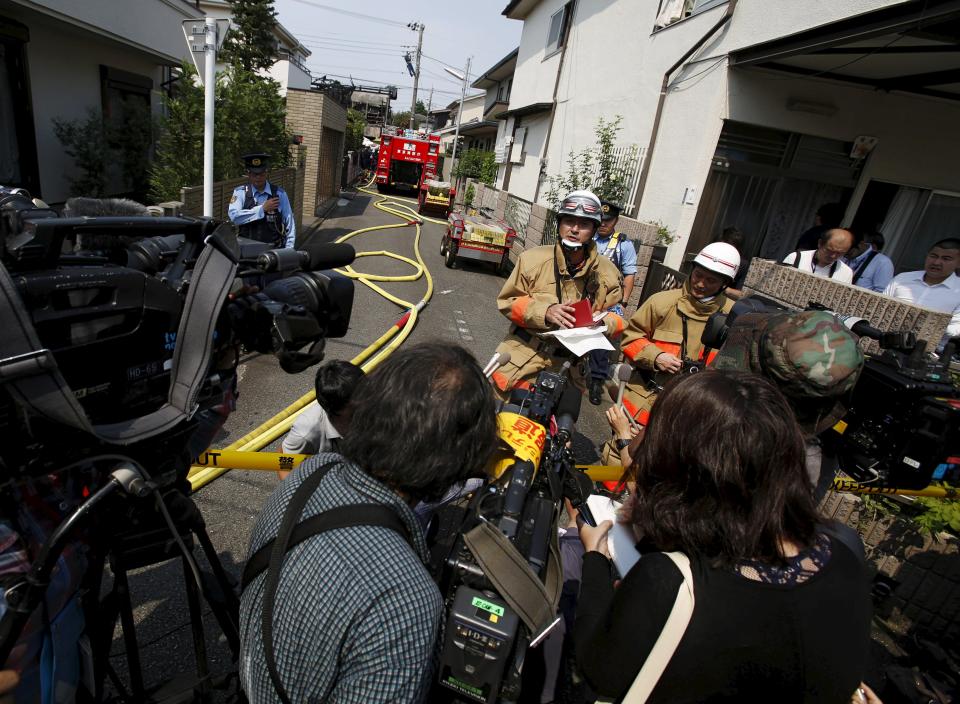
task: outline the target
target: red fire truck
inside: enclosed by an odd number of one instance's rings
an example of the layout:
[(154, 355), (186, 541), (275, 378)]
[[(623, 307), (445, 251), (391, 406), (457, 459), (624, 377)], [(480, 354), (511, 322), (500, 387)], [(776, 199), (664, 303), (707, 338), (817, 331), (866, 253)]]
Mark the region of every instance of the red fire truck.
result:
[(440, 182), (443, 158), (440, 154), (440, 135), (426, 134), (394, 127), (383, 127), (376, 173), (376, 184), (379, 192), (384, 193), (392, 189), (417, 191), (418, 195), (418, 209), (421, 213), (429, 209), (439, 211), (445, 218), (448, 214), (455, 192), (446, 182)]

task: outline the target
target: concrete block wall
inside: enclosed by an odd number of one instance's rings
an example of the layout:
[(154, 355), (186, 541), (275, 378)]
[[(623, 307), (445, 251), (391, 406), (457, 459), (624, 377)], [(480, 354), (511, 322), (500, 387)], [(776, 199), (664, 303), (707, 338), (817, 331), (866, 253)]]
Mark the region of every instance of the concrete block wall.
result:
[(933, 640), (960, 639), (960, 539), (944, 532), (935, 536), (921, 531), (905, 517), (878, 510), (853, 494), (829, 492), (819, 507), (825, 516), (855, 528), (863, 540), (872, 577), (879, 574), (892, 580), (892, 593), (879, 602), (876, 612), (893, 630), (905, 635), (920, 631)]
[(941, 313), (898, 301), (884, 295), (858, 287), (833, 281), (768, 260), (754, 258), (744, 285), (745, 289), (765, 295), (791, 307), (804, 308), (811, 301), (823, 304), (837, 313), (865, 318), (876, 328), (893, 331), (906, 330), (913, 331), (917, 337), (928, 341), (928, 350), (932, 350), (942, 337), (951, 319), (951, 313)]

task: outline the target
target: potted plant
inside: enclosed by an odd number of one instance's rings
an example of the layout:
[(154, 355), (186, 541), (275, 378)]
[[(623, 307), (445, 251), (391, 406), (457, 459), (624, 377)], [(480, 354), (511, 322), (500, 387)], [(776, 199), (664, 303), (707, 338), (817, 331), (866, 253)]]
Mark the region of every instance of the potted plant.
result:
[(651, 224), (657, 228), (656, 243), (653, 247), (653, 252), (651, 258), (652, 261), (663, 262), (666, 255), (666, 250), (668, 245), (675, 241), (676, 236), (669, 227), (659, 221), (653, 221)]

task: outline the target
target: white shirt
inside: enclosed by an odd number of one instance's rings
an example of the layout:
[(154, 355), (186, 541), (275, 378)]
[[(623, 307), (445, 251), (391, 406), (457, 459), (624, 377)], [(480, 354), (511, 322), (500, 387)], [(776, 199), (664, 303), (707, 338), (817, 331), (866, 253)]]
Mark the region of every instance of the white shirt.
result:
[[(800, 251), (800, 264), (798, 269), (825, 278), (829, 278), (835, 281), (851, 284), (853, 279), (853, 270), (846, 264), (841, 261), (836, 261), (836, 267), (832, 276), (829, 274), (834, 265), (822, 266), (815, 264), (815, 255), (817, 250)], [(793, 252), (783, 259), (784, 264), (794, 265), (797, 252)]]
[(952, 275), (939, 284), (929, 285), (923, 279), (925, 271), (915, 271), (898, 274), (886, 287), (884, 294), (899, 300), (936, 311), (952, 313), (952, 319), (948, 326), (945, 334), (939, 343), (937, 349), (942, 350), (949, 338), (960, 335), (960, 276)]
[(318, 403), (314, 402), (298, 416), (282, 443), (282, 451), (289, 454), (316, 454), (330, 451), (332, 447), (332, 440), (342, 437), (330, 421), (324, 409)]

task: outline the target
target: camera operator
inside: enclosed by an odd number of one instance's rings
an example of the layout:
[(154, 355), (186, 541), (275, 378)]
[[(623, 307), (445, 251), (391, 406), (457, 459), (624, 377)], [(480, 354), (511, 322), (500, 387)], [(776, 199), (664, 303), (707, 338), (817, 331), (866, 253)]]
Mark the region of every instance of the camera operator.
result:
[(816, 436), (836, 424), (847, 411), (841, 399), (854, 388), (865, 362), (856, 337), (834, 316), (822, 310), (770, 315), (754, 313), (739, 316), (737, 325), (732, 327), (725, 342), (713, 364), (715, 369), (730, 371), (747, 371), (764, 376), (775, 383), (788, 400), (804, 433), (807, 446), (807, 471), (819, 499), (833, 480), (836, 468), (834, 464), (820, 468), (824, 461)]
[[(343, 456), (322, 453), (304, 462), (275, 490), (258, 518), (251, 541), (252, 554), (279, 535), (281, 548), (286, 541), (280, 530), (292, 527), (289, 522), (321, 516), (343, 518), (320, 533), (313, 533), (288, 550), (279, 570), (270, 567), (248, 579), (249, 567), (260, 559), (255, 553), (248, 562), (241, 601), (241, 682), (251, 702), (292, 701), (423, 702), (433, 677), (435, 646), (443, 611), (442, 597), (427, 569), (428, 554), (423, 534), (411, 508), (417, 501), (438, 499), (455, 483), (481, 475), (497, 440), (493, 392), (477, 362), (462, 347), (438, 343), (417, 345), (394, 353), (359, 386), (353, 398), (353, 417), (341, 444)], [(373, 522), (357, 516), (375, 511), (392, 519)]]
[(623, 354), (639, 372), (627, 386), (623, 405), (636, 421), (643, 424), (663, 384), (680, 371), (697, 371), (712, 359), (712, 354), (700, 343), (704, 327), (711, 314), (729, 310), (733, 304), (723, 293), (735, 279), (740, 265), (740, 254), (734, 246), (723, 242), (707, 244), (694, 258), (690, 275), (682, 288), (659, 292), (648, 298), (630, 319), (622, 343)]
[[(324, 452), (338, 451), (340, 442), (351, 420), (352, 412), (350, 401), (357, 387), (364, 377), (364, 372), (357, 366), (347, 361), (331, 360), (319, 366), (315, 378), (316, 401), (299, 415), (282, 442), (282, 452), (292, 454), (316, 454)], [(290, 471), (278, 471), (278, 477), (283, 480)]]

